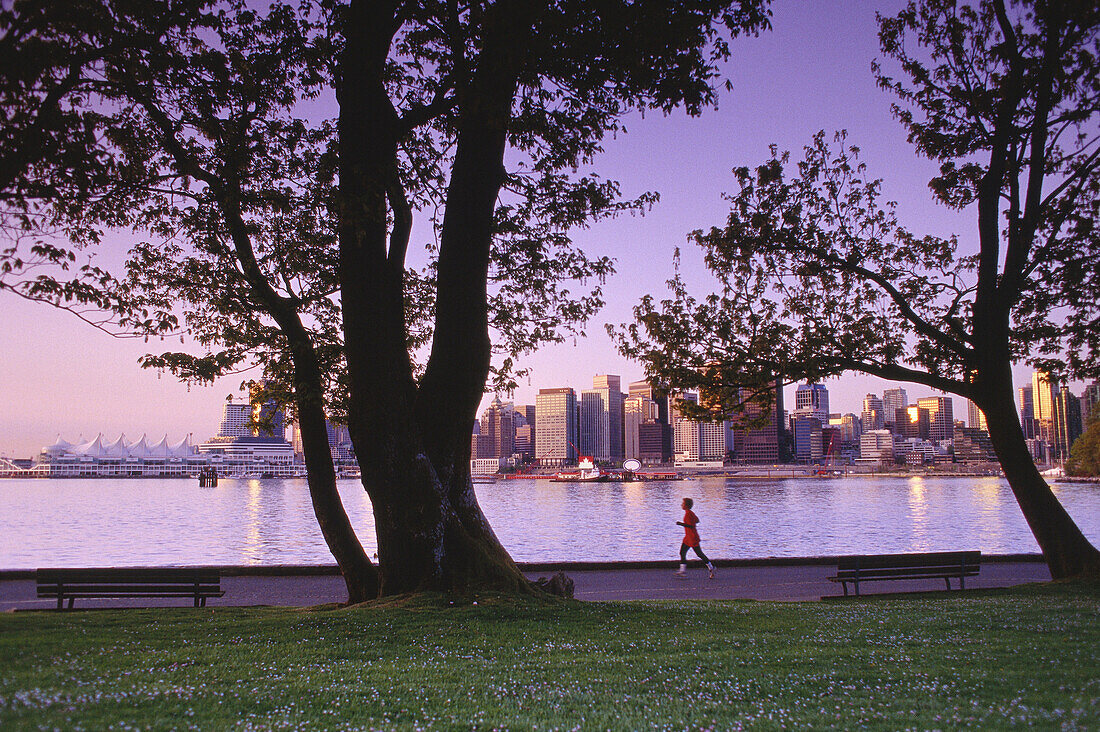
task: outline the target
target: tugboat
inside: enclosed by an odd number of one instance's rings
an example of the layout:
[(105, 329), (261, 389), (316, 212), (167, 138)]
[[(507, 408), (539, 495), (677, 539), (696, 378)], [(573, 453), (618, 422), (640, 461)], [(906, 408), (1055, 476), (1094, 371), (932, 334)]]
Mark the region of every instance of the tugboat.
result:
[(610, 475), (605, 473), (596, 466), (591, 456), (580, 456), (577, 470), (573, 471), (562, 471), (555, 474), (551, 481), (554, 482), (605, 482), (609, 480)]

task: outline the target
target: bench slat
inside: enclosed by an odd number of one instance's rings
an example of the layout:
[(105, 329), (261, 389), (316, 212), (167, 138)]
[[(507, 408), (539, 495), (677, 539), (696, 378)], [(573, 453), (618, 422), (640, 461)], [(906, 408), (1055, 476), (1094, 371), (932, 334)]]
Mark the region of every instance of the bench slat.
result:
[(838, 558), (836, 575), (826, 579), (843, 584), (844, 594), (847, 595), (847, 583), (853, 583), (858, 596), (860, 582), (886, 580), (925, 579), (945, 579), (950, 590), (950, 578), (958, 578), (962, 589), (964, 577), (977, 576), (980, 572), (981, 551), (962, 551), (877, 555), (858, 555)]
[(64, 600), (68, 599), (70, 608), (75, 598), (168, 597), (193, 597), (196, 606), (204, 605), (207, 598), (225, 596), (220, 586), (220, 573), (216, 570), (201, 568), (44, 568), (36, 571), (37, 597), (57, 598), (59, 610)]

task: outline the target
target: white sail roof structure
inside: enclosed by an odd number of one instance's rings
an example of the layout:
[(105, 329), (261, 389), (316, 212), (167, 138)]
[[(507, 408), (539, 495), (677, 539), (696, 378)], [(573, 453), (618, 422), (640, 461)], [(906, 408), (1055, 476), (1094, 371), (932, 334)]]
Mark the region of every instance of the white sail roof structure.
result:
[(129, 457), (142, 458), (149, 457), (151, 454), (147, 442), (146, 434), (143, 434), (141, 439), (137, 442), (131, 443), (127, 446), (127, 453)]
[(183, 440), (173, 445), (169, 445), (170, 456), (175, 457), (187, 457), (195, 454), (195, 450), (192, 445), (190, 439), (190, 435), (187, 435)]
[(125, 438), (124, 433), (114, 442), (105, 446), (106, 456), (118, 458), (126, 458), (129, 454), (128, 447)]
[(73, 446), (69, 452), (74, 454), (92, 457), (100, 457), (105, 456), (106, 452), (103, 444), (102, 433), (100, 433), (94, 440)]
[(63, 454), (70, 451), (74, 447), (73, 444), (63, 439), (59, 434), (56, 440), (53, 444), (42, 448), (42, 452), (53, 454)]

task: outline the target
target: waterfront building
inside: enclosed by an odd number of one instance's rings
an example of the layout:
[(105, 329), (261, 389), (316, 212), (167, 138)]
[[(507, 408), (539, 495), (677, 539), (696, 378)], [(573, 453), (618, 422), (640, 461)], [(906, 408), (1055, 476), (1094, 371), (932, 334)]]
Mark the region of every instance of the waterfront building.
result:
[(569, 387), (540, 389), (536, 398), (536, 435), (535, 442), (536, 458), (541, 465), (552, 466), (571, 465), (576, 463), (577, 457), (576, 446), (577, 428), (577, 400), (575, 391)]
[(598, 375), (593, 378), (593, 389), (585, 392), (598, 394), (600, 403), (596, 432), (596, 449), (592, 454), (599, 460), (621, 463), (624, 457), (624, 396), (621, 391), (621, 377), (614, 375)]
[(897, 423), (898, 409), (905, 409), (908, 405), (908, 399), (906, 389), (898, 387), (884, 390), (882, 400), (884, 408), (884, 420), (886, 428), (891, 428)]
[(795, 396), (794, 417), (804, 416), (816, 418), (820, 424), (826, 424), (829, 416), (829, 400), (827, 388), (823, 384), (811, 383), (797, 385)]
[(822, 423), (817, 417), (809, 416), (795, 416), (793, 427), (795, 446), (795, 456), (798, 461), (808, 463), (818, 463), (823, 457), (823, 444)]
[(672, 442), (670, 426), (659, 420), (647, 420), (638, 426), (638, 455), (636, 459), (647, 465), (652, 465), (668, 463), (672, 460), (672, 454), (669, 446)]
[(640, 434), (641, 426), (645, 423), (658, 420), (658, 405), (645, 395), (629, 396), (624, 402), (624, 459), (641, 459)]
[(1035, 370), (1032, 375), (1032, 393), (1034, 416), (1037, 422), (1037, 432), (1040, 437), (1049, 441), (1054, 422), (1054, 400), (1056, 388), (1047, 373)]
[(515, 453), (520, 456), (522, 460), (526, 462), (534, 459), (535, 432), (535, 428), (529, 424), (525, 424), (516, 428), (515, 434), (514, 447)]
[(1063, 461), (1068, 458), (1073, 444), (1083, 431), (1080, 400), (1070, 392), (1069, 387), (1063, 384), (1054, 395), (1052, 429), (1052, 442), (1056, 460)]
[(929, 422), (927, 437), (935, 442), (943, 441), (952, 439), (954, 428), (953, 401), (950, 397), (944, 396), (919, 398), (917, 404), (919, 408), (927, 410)]
[(194, 474), (207, 465), (206, 459), (196, 453), (189, 436), (178, 442), (170, 443), (166, 435), (157, 443), (150, 445), (145, 435), (136, 442), (128, 442), (123, 435), (113, 442), (105, 440), (100, 433), (94, 440), (70, 443), (59, 436), (53, 444), (42, 448), (29, 471), (35, 477), (67, 478), (84, 477), (182, 477)]
[(863, 429), (868, 431), (873, 430), (884, 429), (886, 424), (885, 415), (885, 407), (883, 402), (876, 394), (868, 394), (864, 397), (862, 416), (862, 423)]
[[(295, 459), (294, 446), (285, 439), (285, 414), (274, 399), (269, 397), (262, 382), (253, 382), (250, 386), (250, 405), (235, 404), (230, 396), (224, 406), (222, 422), (218, 434), (198, 446), (198, 453), (208, 457), (208, 466), (216, 469), (220, 475), (249, 475), (279, 477), (290, 477), (302, 473), (304, 469)], [(240, 424), (242, 406), (247, 406), (249, 415), (247, 432), (243, 433)]]
[[(723, 462), (726, 456), (726, 428), (724, 422), (701, 422), (687, 418), (680, 414), (679, 409), (674, 405), (672, 410), (674, 449), (673, 459), (678, 463), (707, 462)], [(678, 399), (691, 402), (698, 402), (698, 395), (693, 393), (679, 394)]]
[(1034, 388), (1030, 385), (1018, 388), (1019, 408), (1022, 428), (1026, 439), (1038, 438), (1038, 432), (1035, 415), (1034, 404)]
[(883, 429), (879, 430), (871, 430), (863, 432), (860, 439), (860, 449), (861, 455), (858, 462), (886, 465), (892, 465), (894, 461), (894, 435), (890, 430)]
[(499, 396), (495, 396), (490, 405), (484, 412), (480, 420), (477, 445), (477, 459), (490, 459), (494, 458), (505, 459), (511, 458), (514, 452), (515, 432), (514, 411), (511, 404), (502, 403)]
[(985, 430), (973, 427), (955, 426), (953, 436), (953, 448), (956, 462), (965, 463), (973, 463), (996, 462), (997, 459), (988, 434)]
[(780, 462), (780, 442), (787, 433), (784, 426), (785, 416), (782, 383), (778, 378), (771, 384), (766, 394), (753, 395), (747, 390), (742, 390), (741, 395), (744, 402), (743, 413), (730, 421), (727, 441), (729, 450), (737, 462), (752, 464), (776, 464)]
[(1081, 404), (1082, 424), (1087, 425), (1096, 413), (1096, 409), (1100, 409), (1100, 381), (1096, 381), (1086, 387), (1080, 398)]
[(917, 405), (910, 405), (904, 408), (896, 410), (894, 433), (905, 438), (928, 439), (930, 435), (930, 414), (928, 409)]
[(609, 414), (603, 393), (593, 390), (583, 390), (580, 395), (578, 406), (578, 433), (577, 448), (581, 454), (593, 457), (596, 461), (606, 463), (610, 461), (610, 449)]

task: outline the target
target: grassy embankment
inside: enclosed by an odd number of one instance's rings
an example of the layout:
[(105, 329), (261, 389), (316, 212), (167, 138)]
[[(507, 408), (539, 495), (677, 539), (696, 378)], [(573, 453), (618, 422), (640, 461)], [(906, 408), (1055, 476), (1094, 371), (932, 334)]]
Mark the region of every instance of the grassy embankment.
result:
[(965, 727), (1100, 728), (1100, 585), (1075, 583), (948, 595), (799, 604), (751, 602), (603, 603), (521, 603), (484, 598), (476, 605), (424, 596), (404, 603), (343, 609), (182, 609), (13, 613), (0, 616), (0, 729), (72, 728), (411, 729), (421, 728), (594, 729), (783, 727), (917, 729)]

